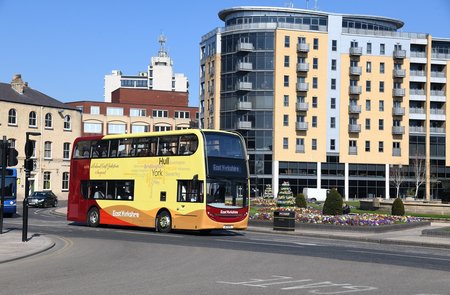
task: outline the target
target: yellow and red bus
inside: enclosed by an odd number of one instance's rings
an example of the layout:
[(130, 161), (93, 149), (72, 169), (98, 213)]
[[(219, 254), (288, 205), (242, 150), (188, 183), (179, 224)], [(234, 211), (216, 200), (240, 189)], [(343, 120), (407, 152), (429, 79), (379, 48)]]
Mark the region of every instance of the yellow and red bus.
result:
[(194, 230), (229, 229), (246, 229), (248, 224), (249, 204), (249, 179), (248, 158), (243, 138), (238, 133), (213, 130), (185, 129), (185, 130), (85, 137), (79, 137), (74, 142), (71, 160), (67, 220), (81, 222), (93, 227), (103, 224), (146, 227), (154, 228), (160, 232), (168, 232), (173, 229)]

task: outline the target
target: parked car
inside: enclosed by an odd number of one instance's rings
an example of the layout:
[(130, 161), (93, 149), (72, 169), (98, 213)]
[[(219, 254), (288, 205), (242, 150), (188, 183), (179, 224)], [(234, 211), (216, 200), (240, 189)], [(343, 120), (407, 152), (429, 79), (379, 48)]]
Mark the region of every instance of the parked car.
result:
[(51, 191), (35, 191), (29, 196), (28, 201), (29, 206), (40, 207), (52, 207), (50, 206), (56, 207), (58, 203), (58, 199), (56, 195)]

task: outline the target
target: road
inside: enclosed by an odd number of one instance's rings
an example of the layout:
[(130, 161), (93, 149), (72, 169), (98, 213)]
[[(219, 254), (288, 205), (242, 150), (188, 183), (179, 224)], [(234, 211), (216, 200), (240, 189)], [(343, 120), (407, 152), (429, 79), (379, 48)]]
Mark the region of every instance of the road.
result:
[[(65, 218), (54, 214), (51, 209), (34, 209), (30, 210), (29, 232), (46, 235), (56, 240), (56, 247), (39, 255), (13, 262), (0, 264), (0, 294), (228, 294), (408, 294), (450, 294), (450, 251), (446, 250), (321, 239), (249, 232), (218, 231), (208, 235), (189, 232), (179, 232), (167, 234), (157, 233), (150, 229), (129, 229), (113, 227), (92, 228), (67, 222)], [(4, 220), (7, 227), (21, 227), (21, 217)]]

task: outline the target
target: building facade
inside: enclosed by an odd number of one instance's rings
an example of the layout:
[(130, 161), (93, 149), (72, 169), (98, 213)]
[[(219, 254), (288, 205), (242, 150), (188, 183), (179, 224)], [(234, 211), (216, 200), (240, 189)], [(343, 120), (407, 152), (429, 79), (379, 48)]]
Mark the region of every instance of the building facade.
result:
[[(238, 131), (245, 137), (250, 156), (251, 184), (255, 193), (261, 195), (265, 185), (271, 184), (275, 195), (281, 182), (288, 181), (296, 194), (304, 188), (336, 188), (345, 198), (388, 197), (395, 196), (393, 170), (400, 169), (406, 178), (399, 188), (404, 196), (414, 188), (417, 179), (421, 183), (418, 196), (428, 199), (438, 199), (442, 181), (450, 176), (450, 169), (446, 155), (450, 152), (446, 124), (448, 104), (447, 78), (450, 74), (450, 39), (434, 38), (430, 35), (398, 32), (403, 25), (403, 21), (375, 16), (338, 14), (291, 8), (263, 7), (237, 7), (220, 11), (219, 16), (225, 25), (204, 35), (200, 43), (200, 123), (202, 127)], [(421, 173), (413, 172), (421, 164)]]
[(40, 136), (29, 136), (35, 146), (33, 156), (35, 169), (31, 172), (30, 183), (30, 193), (34, 191), (51, 190), (61, 199), (67, 199), (69, 186), (70, 156), (73, 140), (80, 135), (81, 114), (78, 110), (29, 87), (22, 79), (20, 75), (15, 75), (11, 83), (0, 83), (0, 128), (2, 137), (6, 136), (10, 143), (18, 152), (18, 165), (11, 168), (16, 168), (18, 176), (17, 195), (17, 200), (23, 200), (25, 193), (25, 175), (24, 168), (26, 132), (40, 133)]
[(104, 94), (105, 102), (111, 102), (112, 94), (113, 91), (120, 88), (156, 90), (182, 92), (187, 92), (189, 86), (187, 77), (183, 74), (173, 72), (173, 61), (169, 56), (165, 47), (166, 39), (162, 34), (159, 39), (160, 48), (157, 56), (151, 58), (151, 63), (147, 66), (147, 71), (138, 73), (138, 75), (123, 75), (120, 70), (113, 70), (110, 75), (105, 75)]
[(111, 102), (83, 101), (67, 102), (69, 106), (74, 107), (82, 111), (82, 129), (81, 131), (83, 136), (104, 134), (118, 134), (183, 129), (197, 127), (198, 113), (198, 107), (188, 107), (188, 92), (163, 91), (140, 89), (119, 88), (113, 92)]

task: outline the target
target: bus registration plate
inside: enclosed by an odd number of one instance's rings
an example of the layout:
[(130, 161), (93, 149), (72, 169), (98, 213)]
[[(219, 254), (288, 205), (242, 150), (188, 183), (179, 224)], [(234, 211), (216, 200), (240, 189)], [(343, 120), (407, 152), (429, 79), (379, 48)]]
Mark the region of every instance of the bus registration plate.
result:
[(224, 224), (223, 229), (232, 229), (235, 227), (232, 225), (225, 225)]

